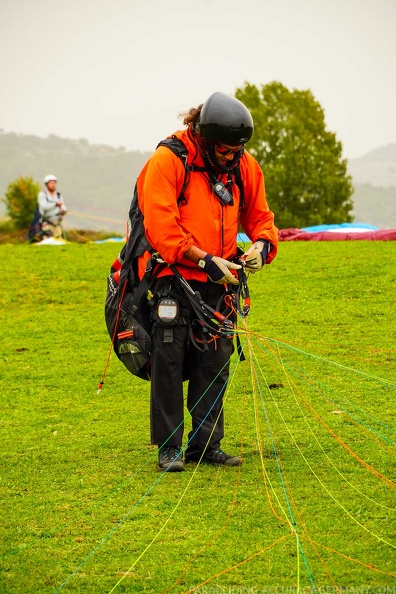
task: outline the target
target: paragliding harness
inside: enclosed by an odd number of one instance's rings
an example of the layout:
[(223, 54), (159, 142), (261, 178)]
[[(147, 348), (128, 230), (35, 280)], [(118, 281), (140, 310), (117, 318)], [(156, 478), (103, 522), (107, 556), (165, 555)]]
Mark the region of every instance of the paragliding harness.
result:
[[(227, 290), (215, 309), (204, 302), (199, 292), (194, 290), (175, 266), (166, 264), (154, 250), (146, 238), (143, 222), (143, 216), (138, 204), (137, 187), (136, 184), (129, 212), (129, 227), (128, 240), (111, 268), (108, 280), (105, 308), (105, 320), (115, 353), (129, 371), (141, 379), (150, 380), (151, 348), (151, 338), (153, 319), (148, 297), (152, 286), (161, 271), (168, 267), (172, 272), (195, 315), (189, 329), (190, 339), (195, 348), (206, 350), (210, 341), (220, 336), (232, 339), (235, 333), (233, 318), (236, 311), (245, 318), (250, 308), (248, 289), (244, 267), (238, 271), (239, 283), (237, 291)], [(188, 183), (188, 172), (193, 171), (200, 171), (205, 169), (187, 165), (187, 151), (183, 143), (175, 137), (161, 141), (157, 146), (166, 146), (183, 161), (185, 168), (185, 176), (183, 186), (178, 199), (178, 204), (185, 204), (186, 199), (184, 193)], [(160, 301), (163, 320), (168, 318), (171, 326), (175, 300), (168, 293), (168, 299), (164, 298)], [(137, 266), (138, 257), (147, 251), (151, 254), (143, 278), (139, 281)], [(237, 336), (237, 351), (241, 359), (244, 359), (238, 335)], [(235, 178), (240, 189), (241, 201), (243, 196), (242, 184), (238, 183), (239, 173)], [(225, 303), (225, 309), (221, 314), (220, 309)]]
[(39, 241), (41, 239), (42, 231), (42, 220), (40, 212), (37, 206), (34, 213), (28, 232), (28, 241), (31, 242)]

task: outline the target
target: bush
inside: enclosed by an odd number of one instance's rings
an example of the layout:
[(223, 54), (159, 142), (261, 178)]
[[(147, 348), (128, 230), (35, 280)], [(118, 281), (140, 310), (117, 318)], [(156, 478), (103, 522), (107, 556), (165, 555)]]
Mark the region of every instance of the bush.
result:
[(30, 177), (19, 177), (8, 185), (5, 196), (2, 200), (6, 205), (6, 210), (8, 215), (14, 223), (16, 229), (20, 230), (29, 228), (32, 219), (37, 206), (37, 197), (40, 190), (40, 184)]

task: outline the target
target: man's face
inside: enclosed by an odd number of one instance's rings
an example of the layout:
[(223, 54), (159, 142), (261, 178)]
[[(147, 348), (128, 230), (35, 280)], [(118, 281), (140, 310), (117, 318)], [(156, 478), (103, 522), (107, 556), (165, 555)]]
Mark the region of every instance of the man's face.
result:
[(57, 182), (54, 180), (50, 180), (46, 185), (50, 192), (54, 192), (55, 191), (57, 186)]
[(221, 166), (227, 166), (228, 163), (234, 159), (236, 153), (240, 151), (244, 146), (243, 144), (236, 146), (234, 146), (218, 143), (215, 146), (215, 155), (218, 162)]

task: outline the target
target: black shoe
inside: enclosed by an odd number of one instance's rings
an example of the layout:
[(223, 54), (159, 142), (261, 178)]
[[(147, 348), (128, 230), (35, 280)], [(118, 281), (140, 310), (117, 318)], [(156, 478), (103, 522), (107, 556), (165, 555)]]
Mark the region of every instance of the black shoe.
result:
[(215, 465), (239, 466), (242, 464), (242, 460), (238, 457), (229, 455), (223, 451), (219, 447), (218, 449), (207, 451), (205, 453), (202, 457), (198, 454), (192, 455), (190, 456), (186, 455), (186, 462), (191, 461), (198, 462), (200, 459), (205, 462)]
[(181, 447), (177, 446), (163, 446), (159, 451), (158, 458), (159, 462), (158, 466), (160, 470), (166, 470), (169, 472), (177, 472), (184, 471), (184, 464), (182, 458)]

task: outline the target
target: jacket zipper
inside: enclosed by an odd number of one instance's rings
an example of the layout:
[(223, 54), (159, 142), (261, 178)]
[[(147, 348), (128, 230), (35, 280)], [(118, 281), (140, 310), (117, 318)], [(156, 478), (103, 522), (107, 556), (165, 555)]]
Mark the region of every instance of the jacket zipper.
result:
[[(213, 188), (213, 184), (211, 182), (209, 175), (204, 177), (208, 180), (208, 182), (211, 193), (215, 200), (220, 205), (221, 211), (221, 233), (220, 237), (221, 241), (221, 257), (223, 257), (224, 249), (224, 211), (225, 205), (215, 197)], [(221, 174), (218, 181), (222, 181), (222, 175)], [(227, 182), (228, 184), (228, 179)]]

